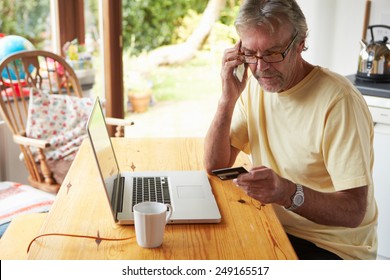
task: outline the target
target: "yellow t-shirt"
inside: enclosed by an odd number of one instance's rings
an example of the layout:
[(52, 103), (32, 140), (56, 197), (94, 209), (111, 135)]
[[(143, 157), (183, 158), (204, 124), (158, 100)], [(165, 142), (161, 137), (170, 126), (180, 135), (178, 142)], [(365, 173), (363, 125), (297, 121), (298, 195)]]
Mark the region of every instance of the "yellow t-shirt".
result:
[(251, 155), (254, 166), (268, 166), (281, 176), (292, 181), (321, 192), (333, 192), (368, 185), (368, 203), (366, 215), (360, 226), (355, 228), (324, 226), (313, 222), (278, 205), (273, 206), (286, 231), (291, 234), (308, 240), (320, 247), (335, 253), (344, 259), (372, 259), (376, 258), (377, 242), (376, 232), (377, 216), (377, 209), (374, 197), (372, 178), (373, 154), (373, 122), (364, 99), (346, 78), (320, 67), (315, 67), (302, 81), (292, 88), (281, 93), (265, 92), (254, 78), (250, 79), (236, 106), (231, 127), (231, 142), (233, 146)]

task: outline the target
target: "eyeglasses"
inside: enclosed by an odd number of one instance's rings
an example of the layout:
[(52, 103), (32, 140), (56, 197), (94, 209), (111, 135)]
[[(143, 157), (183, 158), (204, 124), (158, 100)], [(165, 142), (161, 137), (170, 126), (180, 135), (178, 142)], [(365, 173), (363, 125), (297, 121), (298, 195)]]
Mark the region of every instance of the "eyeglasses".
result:
[(283, 61), (287, 55), (293, 44), (298, 34), (298, 32), (297, 32), (287, 47), (284, 52), (278, 52), (263, 56), (249, 55), (242, 54), (243, 60), (244, 58), (244, 63), (251, 64), (257, 64), (258, 60), (262, 59), (264, 62), (269, 63), (275, 63)]

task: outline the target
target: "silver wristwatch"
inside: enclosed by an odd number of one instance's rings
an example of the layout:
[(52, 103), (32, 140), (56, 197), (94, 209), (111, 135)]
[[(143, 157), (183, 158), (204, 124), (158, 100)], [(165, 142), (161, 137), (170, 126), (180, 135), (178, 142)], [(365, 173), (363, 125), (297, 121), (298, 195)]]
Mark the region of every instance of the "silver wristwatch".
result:
[(292, 197), (291, 198), (292, 203), (290, 207), (286, 209), (291, 211), (296, 209), (301, 206), (304, 202), (304, 197), (303, 186), (299, 184), (296, 184), (296, 191)]

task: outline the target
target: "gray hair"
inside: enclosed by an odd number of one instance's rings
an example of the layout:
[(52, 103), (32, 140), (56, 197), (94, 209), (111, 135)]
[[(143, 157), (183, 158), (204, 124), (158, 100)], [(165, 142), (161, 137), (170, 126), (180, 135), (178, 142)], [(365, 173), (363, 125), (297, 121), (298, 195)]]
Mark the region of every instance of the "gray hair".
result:
[(265, 25), (269, 27), (272, 32), (274, 30), (273, 22), (276, 21), (280, 22), (283, 20), (287, 20), (291, 25), (294, 30), (298, 33), (297, 37), (297, 41), (306, 40), (308, 29), (305, 16), (295, 0), (245, 0), (241, 6), (237, 17), (235, 21), (235, 26), (239, 35), (241, 29)]

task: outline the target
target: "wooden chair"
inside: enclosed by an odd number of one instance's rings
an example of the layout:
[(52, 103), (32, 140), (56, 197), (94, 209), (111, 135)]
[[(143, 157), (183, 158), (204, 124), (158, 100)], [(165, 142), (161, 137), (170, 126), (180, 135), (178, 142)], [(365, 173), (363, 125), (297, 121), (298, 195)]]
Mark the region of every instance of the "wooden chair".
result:
[[(32, 186), (49, 192), (56, 193), (59, 189), (61, 182), (55, 180), (52, 166), (46, 161), (45, 150), (51, 145), (47, 139), (34, 139), (26, 136), (26, 123), (28, 115), (29, 95), (31, 90), (39, 90), (44, 91), (50, 94), (60, 94), (79, 97), (82, 98), (82, 90), (79, 81), (73, 68), (61, 57), (53, 53), (41, 50), (33, 50), (31, 51), (23, 51), (12, 54), (5, 58), (0, 63), (0, 87), (1, 91), (0, 100), (0, 112), (4, 120), (12, 132), (14, 142), (19, 145), (27, 169), (29, 173), (29, 182)], [(124, 136), (124, 126), (131, 125), (131, 121), (110, 118), (106, 118), (107, 124), (117, 126), (116, 132), (116, 136)], [(33, 153), (31, 147), (38, 150), (38, 159)]]

